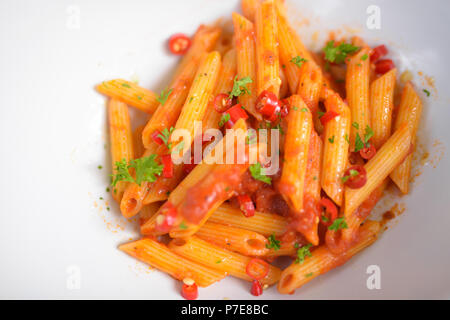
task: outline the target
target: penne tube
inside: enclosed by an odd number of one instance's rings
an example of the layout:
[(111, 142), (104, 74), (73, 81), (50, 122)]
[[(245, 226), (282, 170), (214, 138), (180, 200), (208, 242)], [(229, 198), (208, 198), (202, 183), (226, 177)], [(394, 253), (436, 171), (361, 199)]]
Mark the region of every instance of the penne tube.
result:
[(279, 72), (278, 31), (274, 0), (266, 0), (257, 5), (255, 16), (256, 42), (257, 90), (257, 97), (261, 94), (262, 91), (267, 90), (273, 93), (278, 97), (281, 83)]
[[(120, 209), (123, 216), (127, 218), (130, 218), (136, 215), (141, 209), (143, 205), (143, 200), (147, 193), (148, 192), (150, 183), (146, 181), (142, 181), (141, 185), (134, 183), (128, 183), (120, 202)], [(147, 157), (155, 153), (156, 149), (156, 143), (152, 143), (150, 149), (146, 149), (142, 157)]]
[(315, 246), (319, 244), (318, 229), (320, 211), (319, 202), (321, 199), (321, 186), (320, 181), (321, 173), (322, 145), (322, 141), (318, 134), (313, 129), (311, 132), (309, 145), (308, 156), (304, 186), (303, 203), (304, 210), (296, 215), (294, 218), (296, 230), (302, 234), (309, 242)]
[(393, 69), (372, 82), (370, 86), (370, 105), (371, 119), (373, 134), (371, 141), (377, 150), (384, 144), (391, 135), (392, 113), (394, 105), (394, 92), (396, 80), (396, 69)]
[(333, 92), (328, 94), (325, 102), (326, 110), (338, 113), (339, 115), (325, 124), (324, 137), (324, 150), (323, 155), (321, 183), (322, 188), (326, 193), (338, 206), (342, 206), (344, 191), (344, 186), (341, 180), (347, 167), (349, 146), (348, 141), (350, 133), (351, 121), (351, 117), (350, 110), (337, 93)]
[(260, 212), (255, 212), (254, 216), (248, 218), (243, 215), (240, 209), (237, 209), (227, 204), (222, 204), (211, 216), (208, 221), (253, 231), (263, 235), (267, 237), (273, 234), (276, 236), (281, 236), (286, 230), (288, 222), (285, 218), (280, 215)]
[(211, 27), (201, 26), (197, 31), (193, 38), (191, 47), (188, 52), (183, 58), (171, 83), (170, 88), (166, 89), (169, 94), (165, 103), (159, 105), (152, 117), (145, 126), (142, 137), (144, 146), (148, 148), (153, 141), (151, 136), (157, 131), (161, 131), (166, 128), (169, 129), (174, 126), (180, 114), (181, 110), (184, 105), (201, 60), (207, 52), (213, 48), (220, 34), (220, 29)]
[(142, 132), (144, 128), (144, 126), (138, 126), (133, 133), (133, 140), (134, 154), (134, 158), (136, 159), (142, 157), (145, 151), (145, 149), (142, 142)]
[(216, 111), (214, 107), (214, 98), (218, 95), (223, 93), (228, 94), (232, 89), (237, 70), (236, 59), (236, 49), (232, 49), (224, 54), (222, 65), (212, 97), (205, 112), (202, 125), (203, 129), (203, 133), (207, 130), (212, 128), (219, 129), (219, 124), (222, 114)]
[(370, 62), (370, 48), (367, 47), (362, 49), (350, 59), (347, 66), (346, 81), (346, 87), (347, 99), (351, 114), (352, 123), (356, 124), (351, 126), (350, 137), (350, 142), (351, 150), (353, 150), (355, 146), (356, 135), (359, 134), (360, 138), (363, 139), (365, 130), (370, 125), (369, 93), (369, 84)]
[(306, 257), (303, 263), (293, 263), (282, 272), (281, 278), (278, 284), (278, 291), (283, 294), (290, 294), (305, 284), (318, 276), (344, 264), (353, 256), (376, 241), (380, 230), (380, 223), (373, 221), (367, 221), (360, 229), (356, 240), (345, 252), (340, 255), (334, 255), (324, 244), (312, 251), (310, 257)]
[(285, 144), (284, 159), (282, 173), (279, 185), (280, 192), (286, 201), (294, 211), (299, 212), (303, 211), (303, 198), (306, 172), (311, 131), (313, 126), (311, 113), (299, 95), (295, 95), (290, 97), (290, 109), (287, 118), (287, 131), (285, 137)]
[[(251, 259), (251, 258), (219, 247), (195, 236), (185, 239), (174, 239), (169, 244), (169, 248), (178, 255), (191, 260), (208, 267), (213, 268), (231, 275), (235, 277), (243, 279), (247, 281), (254, 281), (246, 272), (246, 268)], [(280, 278), (281, 270), (275, 266), (269, 265), (269, 272), (264, 278), (260, 280), (263, 285), (271, 285), (277, 282)]]
[(253, 81), (247, 84), (248, 91), (238, 97), (239, 103), (257, 119), (260, 121), (262, 120), (262, 115), (255, 110), (255, 103), (257, 95), (256, 70), (256, 46), (254, 38), (255, 36), (255, 32), (253, 23), (237, 13), (233, 13), (232, 17), (234, 28), (234, 33), (236, 50), (237, 68), (237, 79), (249, 78)]
[(158, 211), (162, 204), (161, 202), (157, 202), (147, 205), (143, 206), (140, 212), (139, 213), (139, 220), (140, 226), (144, 225), (149, 219), (155, 215)]
[[(405, 86), (402, 92), (402, 95), (396, 118), (394, 129), (398, 129), (405, 121), (408, 125), (412, 135), (411, 142), (415, 147), (416, 141), (416, 135), (422, 111), (422, 102), (409, 81)], [(403, 194), (407, 194), (409, 190), (409, 182), (411, 170), (412, 154), (410, 154), (390, 175), (390, 177)]]
[[(206, 179), (213, 179), (218, 176), (214, 172), (215, 168), (219, 165), (215, 164), (211, 164), (202, 161), (201, 163), (197, 165), (177, 187), (172, 191), (168, 197), (168, 202), (175, 207), (178, 207), (192, 197), (192, 191), (197, 192), (197, 189), (210, 180)], [(171, 231), (171, 237), (185, 237), (194, 234), (206, 221), (222, 202), (229, 198), (228, 194), (222, 194), (224, 189), (229, 188), (227, 193), (231, 193), (234, 189), (229, 186), (217, 189), (217, 185), (209, 191), (215, 190), (219, 191), (220, 197), (216, 194), (210, 198), (210, 203), (206, 206), (200, 206), (203, 216), (198, 223), (191, 223), (188, 221), (182, 221), (180, 218), (177, 224), (181, 224), (183, 222), (183, 226), (178, 226)], [(155, 234), (155, 230), (156, 216), (154, 218), (149, 220), (141, 229), (141, 234)], [(241, 130), (245, 131), (247, 127), (244, 120), (239, 120), (233, 127), (234, 130)], [(230, 164), (232, 165), (221, 165), (223, 172), (224, 167), (233, 170), (242, 170), (242, 165)], [(219, 148), (223, 148), (223, 144), (218, 144), (212, 152), (217, 152)], [(244, 167), (248, 167), (247, 163)], [(228, 174), (232, 171), (228, 170)]]
[(293, 33), (290, 28), (286, 19), (280, 12), (279, 6), (276, 6), (277, 12), (279, 33), (279, 55), (281, 64), (287, 79), (288, 85), (289, 83), (290, 92), (296, 93), (298, 87), (300, 71), (300, 67), (291, 61), (296, 58), (294, 57), (299, 57), (305, 59), (304, 57), (300, 56), (297, 50), (296, 41)]
[(198, 286), (203, 287), (207, 287), (220, 280), (226, 276), (226, 272), (211, 268), (184, 258), (176, 254), (170, 250), (164, 245), (152, 239), (147, 238), (121, 245), (119, 249), (137, 259), (146, 263), (155, 268), (167, 273), (174, 278), (181, 281), (187, 278), (193, 279)]
[(254, 21), (256, 10), (258, 3), (261, 0), (242, 0), (241, 3), (241, 8), (244, 15), (249, 21)]
[(111, 98), (115, 99), (149, 114), (154, 113), (159, 103), (157, 100), (157, 95), (151, 91), (141, 87), (136, 84), (132, 82), (121, 79), (116, 79), (112, 80), (103, 82), (96, 87), (99, 92), (108, 96)]
[(304, 63), (301, 69), (298, 86), (297, 92), (301, 97), (310, 110), (314, 117), (317, 117), (318, 105), (320, 97), (324, 82), (321, 69), (317, 66), (313, 60)]
[(410, 129), (406, 122), (394, 132), (394, 133), (378, 151), (373, 158), (368, 161), (364, 166), (367, 174), (367, 181), (365, 185), (358, 189), (351, 189), (348, 187), (345, 188), (345, 218), (347, 221), (355, 211), (369, 196), (388, 176), (407, 156), (411, 151), (412, 134)]
[(268, 243), (267, 239), (262, 235), (252, 231), (210, 222), (206, 222), (196, 233), (195, 235), (200, 238), (223, 248), (249, 256), (262, 256), (267, 254), (269, 250), (265, 247)]
[[(212, 52), (205, 56), (196, 74), (195, 79), (192, 85), (180, 115), (175, 125), (175, 129), (181, 129), (186, 130), (189, 134), (190, 139), (188, 142), (186, 137), (180, 142), (172, 140), (170, 135), (169, 142), (172, 146), (172, 150), (181, 150), (192, 144), (194, 133), (194, 121), (202, 121), (209, 101), (215, 86), (221, 65), (221, 58), (219, 52)], [(159, 177), (156, 182), (151, 185), (144, 202), (146, 204), (153, 202), (166, 200), (168, 196), (168, 192), (171, 192), (181, 180), (183, 175), (183, 164), (175, 164), (173, 176), (170, 178)]]
[[(134, 158), (133, 144), (133, 140), (129, 115), (128, 108), (126, 104), (115, 99), (111, 99), (108, 103), (108, 111), (109, 127), (111, 151), (112, 169), (113, 174), (116, 174), (116, 162), (124, 160), (128, 161)], [(119, 202), (121, 201), (123, 194), (129, 182), (123, 181), (119, 181), (112, 189), (112, 195), (115, 200)]]

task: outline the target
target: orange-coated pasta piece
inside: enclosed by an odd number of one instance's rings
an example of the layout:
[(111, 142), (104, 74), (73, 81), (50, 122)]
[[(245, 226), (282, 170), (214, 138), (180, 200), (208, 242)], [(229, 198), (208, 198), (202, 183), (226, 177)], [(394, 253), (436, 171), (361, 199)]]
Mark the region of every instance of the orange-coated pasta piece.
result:
[(125, 252), (133, 257), (146, 263), (155, 268), (167, 273), (177, 280), (182, 280), (186, 278), (193, 279), (198, 286), (203, 287), (207, 287), (220, 280), (226, 276), (226, 272), (216, 269), (211, 268), (184, 258), (176, 254), (170, 250), (164, 245), (152, 239), (147, 238), (121, 245), (119, 249)]
[[(116, 172), (116, 162), (124, 160), (128, 161), (134, 158), (133, 139), (128, 108), (126, 104), (115, 99), (111, 99), (108, 104), (108, 112), (109, 126), (111, 150), (111, 155), (113, 171), (114, 175)], [(116, 201), (120, 202), (124, 192), (128, 184), (126, 181), (119, 181), (113, 189), (112, 192), (113, 197)]]
[[(186, 258), (208, 267), (216, 269), (236, 277), (249, 281), (253, 280), (246, 272), (246, 268), (251, 259), (251, 258), (222, 248), (199, 238), (195, 236), (185, 239), (174, 239), (169, 244), (169, 248), (176, 253)], [(280, 279), (281, 270), (275, 266), (269, 265), (269, 272), (264, 278), (260, 280), (262, 284), (272, 285)]]

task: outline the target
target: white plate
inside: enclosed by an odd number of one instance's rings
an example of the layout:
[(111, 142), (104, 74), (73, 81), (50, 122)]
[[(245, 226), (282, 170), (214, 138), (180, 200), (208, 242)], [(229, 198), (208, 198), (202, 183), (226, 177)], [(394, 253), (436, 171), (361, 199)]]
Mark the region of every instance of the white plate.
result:
[[(102, 197), (112, 202), (105, 190), (110, 169), (108, 151), (104, 149), (107, 138), (104, 98), (94, 90), (94, 85), (104, 80), (119, 77), (129, 79), (138, 78), (141, 85), (159, 92), (167, 82), (178, 60), (166, 53), (166, 39), (175, 32), (193, 33), (198, 24), (213, 21), (221, 16), (228, 16), (239, 7), (237, 1), (210, 0), (120, 1), (21, 1), (0, 1), (0, 61), (1, 109), (0, 126), (1, 156), (0, 298), (109, 298), (180, 299), (178, 284), (169, 277), (136, 261), (117, 250), (118, 245), (137, 235), (134, 225), (121, 219), (117, 206), (111, 203), (111, 211), (106, 211)], [(380, 240), (342, 267), (316, 279), (293, 295), (281, 296), (274, 287), (263, 294), (266, 299), (311, 299), (450, 298), (450, 193), (450, 161), (446, 150), (450, 142), (448, 123), (450, 118), (448, 68), (449, 44), (446, 33), (450, 28), (448, 16), (450, 2), (410, 0), (290, 1), (289, 11), (297, 21), (299, 13), (308, 16), (310, 24), (299, 29), (310, 44), (311, 30), (322, 30), (319, 36), (326, 36), (328, 30), (344, 25), (358, 29), (370, 44), (388, 43), (400, 68), (414, 70), (416, 87), (429, 89), (433, 96), (426, 99), (421, 141), (431, 155), (413, 184), (411, 194), (398, 200), (407, 209)], [(249, 284), (230, 278), (200, 292), (200, 297), (213, 299), (232, 298), (251, 299)], [(365, 26), (368, 6), (376, 4), (381, 8), (381, 30), (368, 30)], [(371, 265), (378, 265), (381, 271), (381, 290), (368, 290), (366, 269)], [(417, 75), (417, 70), (434, 77), (436, 90), (422, 84), (423, 78)]]

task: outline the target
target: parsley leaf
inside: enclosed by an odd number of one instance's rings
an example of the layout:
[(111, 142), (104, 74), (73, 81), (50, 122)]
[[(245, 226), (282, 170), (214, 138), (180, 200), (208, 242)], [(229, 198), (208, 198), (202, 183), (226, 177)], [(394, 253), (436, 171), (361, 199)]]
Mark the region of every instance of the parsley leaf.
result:
[(367, 125), (365, 129), (364, 142), (367, 144), (369, 140), (374, 134), (373, 130)]
[(341, 45), (335, 46), (335, 42), (336, 41), (332, 40), (328, 42), (326, 46), (323, 50), (325, 54), (325, 59), (331, 62), (335, 63), (340, 64), (344, 62), (348, 54), (354, 53), (360, 49), (360, 48), (352, 45), (352, 44), (343, 43), (339, 44)]
[(156, 182), (156, 176), (161, 174), (163, 169), (163, 165), (159, 165), (155, 160), (157, 155), (154, 154), (149, 156), (136, 159), (130, 161), (129, 167), (134, 168), (136, 173), (136, 178), (135, 182), (140, 186), (143, 181), (152, 182)]
[(327, 140), (332, 144), (334, 143), (335, 138), (334, 134), (332, 137)]
[(172, 93), (173, 89), (168, 90), (166, 89), (165, 89), (161, 91), (160, 95), (157, 99), (158, 102), (162, 105), (164, 105), (168, 98), (171, 93)]
[(358, 152), (365, 147), (365, 145), (360, 136), (359, 137), (359, 133), (356, 133), (355, 144), (355, 148), (354, 152)]
[(225, 123), (229, 121), (230, 119), (230, 114), (226, 113), (224, 113), (221, 117), (221, 118), (218, 125), (220, 126), (218, 127), (221, 127), (225, 125)]
[(309, 249), (311, 246), (312, 248), (312, 244), (309, 244), (299, 248), (298, 247), (298, 244), (296, 244), (297, 252), (297, 257), (295, 261), (295, 263), (300, 263), (301, 265), (304, 261), (306, 257), (311, 257), (312, 255)]
[(169, 143), (169, 139), (171, 134), (174, 130), (175, 129), (174, 127), (170, 127), (170, 129), (164, 128), (161, 132), (157, 137), (159, 137), (167, 147), (170, 151), (171, 147), (171, 143)]
[(254, 179), (259, 180), (268, 184), (271, 184), (271, 178), (266, 176), (264, 173), (264, 168), (262, 168), (260, 163), (259, 162), (255, 164), (252, 164), (249, 168), (251, 174)]
[(115, 164), (116, 168), (115, 169), (116, 173), (112, 175), (113, 179), (111, 185), (115, 187), (118, 182), (123, 181), (134, 182), (133, 178), (130, 174), (128, 169), (130, 168), (125, 158), (120, 161), (117, 161)]
[(274, 249), (274, 251), (276, 251), (280, 249), (281, 245), (281, 241), (276, 239), (274, 234), (273, 234), (268, 237), (269, 244), (266, 244), (266, 248), (270, 249)]
[(338, 218), (333, 221), (332, 225), (327, 228), (330, 230), (338, 231), (340, 229), (347, 229), (348, 227), (348, 226), (344, 218), (342, 217), (343, 218)]
[(303, 58), (299, 57), (301, 56), (297, 56), (293, 58), (289, 61), (293, 63), (300, 68), (301, 68), (301, 67), (305, 61), (306, 63), (307, 61), (307, 60)]
[(229, 95), (229, 98), (237, 97), (241, 95), (246, 93), (250, 95), (251, 91), (247, 88), (247, 84), (251, 83), (254, 81), (249, 77), (245, 77), (238, 80), (238, 79), (237, 75), (234, 79), (234, 82), (232, 90)]

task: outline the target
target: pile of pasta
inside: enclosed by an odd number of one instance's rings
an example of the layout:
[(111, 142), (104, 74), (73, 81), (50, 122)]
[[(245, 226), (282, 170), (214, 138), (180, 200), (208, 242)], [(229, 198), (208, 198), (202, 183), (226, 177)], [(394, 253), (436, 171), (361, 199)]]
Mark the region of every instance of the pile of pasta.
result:
[[(422, 109), (421, 101), (411, 82), (403, 83), (398, 105), (394, 109), (397, 71), (391, 60), (382, 58), (388, 53), (385, 46), (371, 48), (360, 38), (330, 39), (322, 51), (316, 54), (305, 47), (287, 19), (285, 6), (282, 0), (242, 0), (242, 14), (232, 13), (232, 32), (221, 23), (200, 26), (192, 38), (178, 34), (170, 40), (171, 51), (183, 57), (168, 87), (159, 95), (132, 82), (120, 79), (106, 81), (98, 85), (98, 91), (109, 97), (108, 109), (113, 173), (112, 194), (125, 218), (139, 217), (142, 239), (121, 245), (121, 250), (183, 282), (182, 295), (187, 299), (197, 298), (197, 287), (207, 287), (229, 275), (251, 282), (251, 293), (258, 296), (269, 286), (277, 284), (279, 293), (288, 294), (320, 275), (340, 265), (376, 240), (381, 231), (380, 222), (367, 219), (389, 183), (394, 183), (403, 193), (407, 193), (417, 129)], [(174, 164), (171, 157), (171, 150), (191, 152), (193, 140), (181, 142), (171, 135), (178, 129), (184, 129), (194, 137), (194, 121), (202, 121), (202, 130), (231, 128), (244, 130), (266, 128), (280, 131), (280, 168), (276, 174), (265, 175), (265, 163), (250, 164), (247, 158), (251, 148), (263, 148), (263, 142), (247, 143), (243, 161), (235, 164), (213, 164), (203, 161), (198, 164)], [(148, 123), (132, 132), (128, 105), (149, 114)], [(276, 257), (292, 257), (292, 263), (283, 270), (275, 265)], [(211, 141), (203, 136), (203, 148), (207, 148)]]

